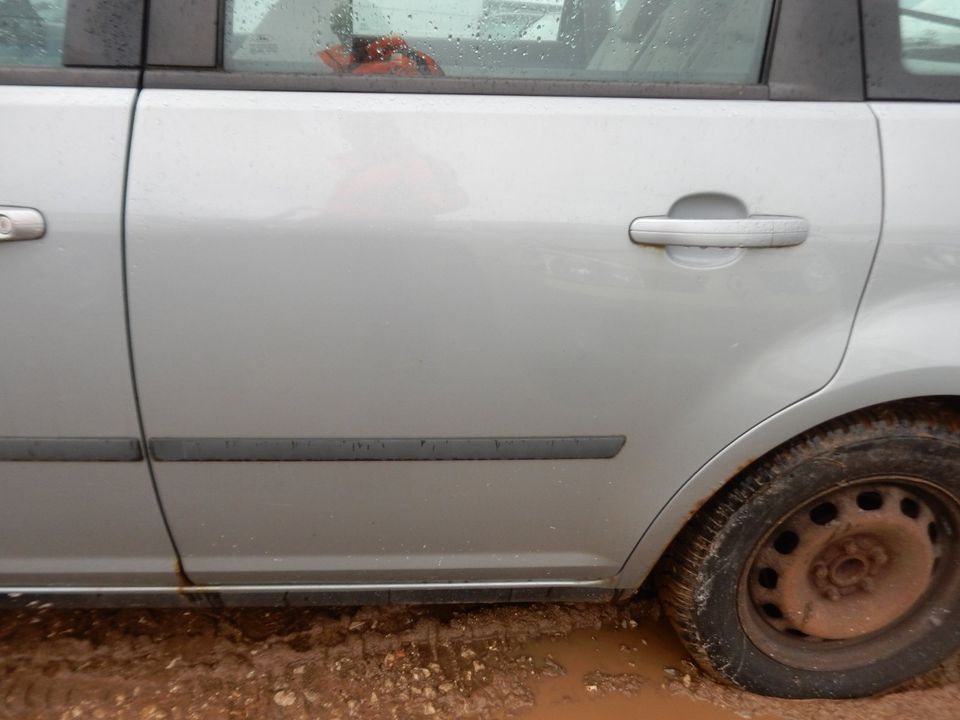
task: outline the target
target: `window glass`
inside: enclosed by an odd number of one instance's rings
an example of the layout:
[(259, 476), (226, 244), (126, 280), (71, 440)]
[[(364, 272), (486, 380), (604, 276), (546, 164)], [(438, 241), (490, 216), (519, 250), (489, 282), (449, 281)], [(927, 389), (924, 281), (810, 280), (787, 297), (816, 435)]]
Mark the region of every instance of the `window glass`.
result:
[(66, 0), (0, 0), (0, 65), (59, 65), (62, 57)]
[(960, 0), (900, 0), (900, 23), (902, 46), (902, 64), (909, 73), (924, 75), (960, 75)]
[(225, 69), (236, 71), (475, 78), (514, 78), (727, 83), (755, 83), (759, 80), (773, 0), (493, 0), (227, 0)]

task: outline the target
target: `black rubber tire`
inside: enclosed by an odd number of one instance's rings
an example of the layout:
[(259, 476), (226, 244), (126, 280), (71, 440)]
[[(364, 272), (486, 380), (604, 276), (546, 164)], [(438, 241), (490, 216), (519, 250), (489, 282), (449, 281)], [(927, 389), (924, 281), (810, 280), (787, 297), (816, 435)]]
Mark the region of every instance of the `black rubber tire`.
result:
[[(938, 605), (922, 622), (920, 631), (910, 634), (905, 646), (887, 656), (864, 657), (863, 665), (830, 671), (792, 667), (758, 650), (742, 626), (738, 611), (738, 588), (756, 544), (782, 519), (824, 491), (865, 478), (890, 474), (922, 479), (953, 498), (960, 498), (960, 426), (955, 416), (922, 402), (865, 410), (818, 428), (763, 458), (744, 472), (705, 506), (678, 537), (657, 570), (657, 587), (666, 613), (695, 661), (710, 675), (756, 693), (789, 698), (845, 698), (865, 696), (892, 688), (937, 666), (960, 647), (960, 592), (949, 591), (942, 599), (929, 590)], [(960, 528), (949, 527), (947, 541), (956, 545)]]

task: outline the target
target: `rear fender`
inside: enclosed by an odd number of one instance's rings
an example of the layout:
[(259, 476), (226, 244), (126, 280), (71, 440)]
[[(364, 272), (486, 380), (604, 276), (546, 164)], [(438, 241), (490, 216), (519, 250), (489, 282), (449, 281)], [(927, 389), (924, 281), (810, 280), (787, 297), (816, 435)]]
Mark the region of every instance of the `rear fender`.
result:
[(625, 589), (636, 589), (646, 578), (678, 532), (715, 493), (762, 456), (800, 434), (838, 417), (870, 406), (911, 398), (931, 396), (960, 396), (960, 335), (957, 331), (957, 318), (960, 305), (960, 285), (928, 286), (863, 311), (858, 319), (842, 364), (831, 382), (820, 391), (792, 405), (750, 429), (724, 448), (683, 484), (645, 532), (619, 574), (616, 586)]

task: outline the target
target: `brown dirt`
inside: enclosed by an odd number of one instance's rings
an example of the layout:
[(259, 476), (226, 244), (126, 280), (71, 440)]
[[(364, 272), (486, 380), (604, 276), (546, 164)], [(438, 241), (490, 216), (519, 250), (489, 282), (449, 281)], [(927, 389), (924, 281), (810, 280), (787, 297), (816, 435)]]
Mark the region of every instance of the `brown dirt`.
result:
[(153, 720), (268, 718), (519, 718), (560, 720), (564, 718), (726, 720), (742, 717), (818, 720), (954, 719), (960, 712), (960, 661), (956, 660), (906, 689), (870, 700), (837, 702), (777, 701), (749, 695), (702, 678), (659, 617), (655, 601), (643, 600), (627, 606), (565, 605), (245, 610), (40, 610), (0, 612), (0, 717), (30, 720), (85, 718)]

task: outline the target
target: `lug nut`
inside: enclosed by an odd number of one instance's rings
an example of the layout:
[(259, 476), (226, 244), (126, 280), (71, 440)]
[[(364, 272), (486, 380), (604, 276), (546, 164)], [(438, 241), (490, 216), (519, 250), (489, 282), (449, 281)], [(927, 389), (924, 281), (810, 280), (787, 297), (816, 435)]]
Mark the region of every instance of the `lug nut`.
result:
[(873, 591), (875, 587), (875, 584), (872, 578), (864, 578), (859, 582), (858, 587), (863, 591), (869, 593)]
[(859, 549), (857, 543), (852, 540), (845, 542), (843, 549), (848, 555), (852, 555), (857, 553)]
[(889, 558), (882, 548), (874, 548), (870, 554), (871, 558), (875, 564), (880, 565), (885, 565), (889, 560)]

